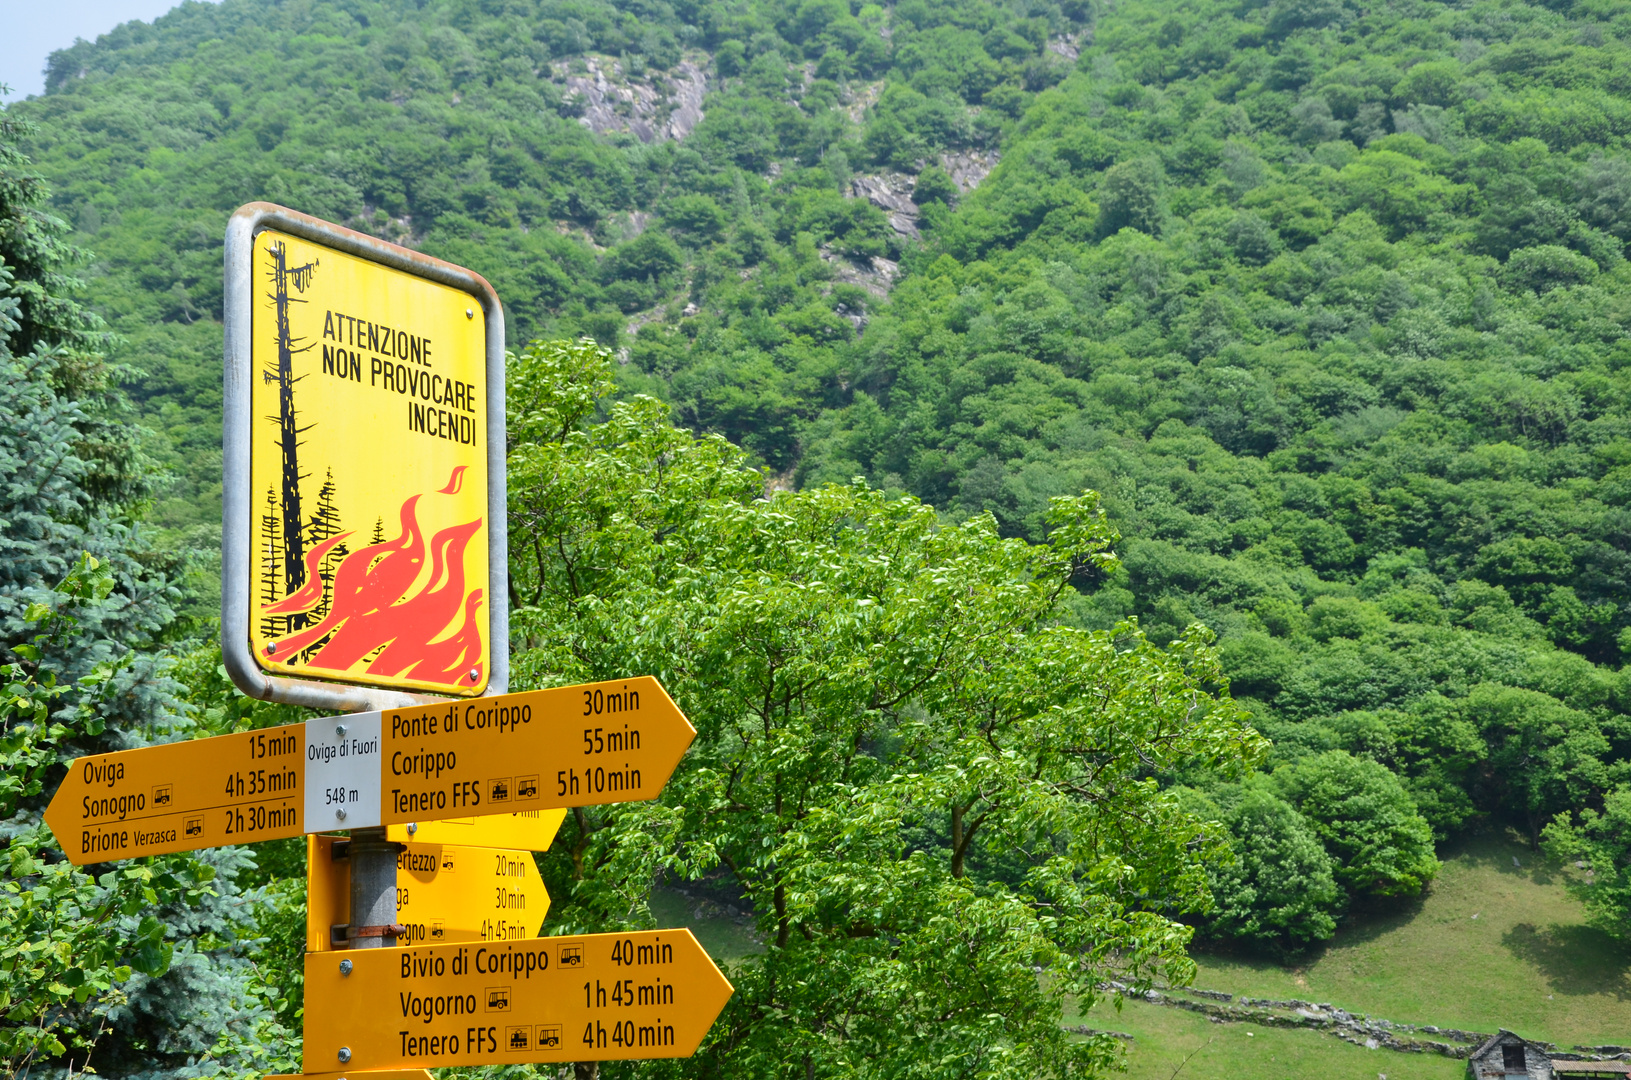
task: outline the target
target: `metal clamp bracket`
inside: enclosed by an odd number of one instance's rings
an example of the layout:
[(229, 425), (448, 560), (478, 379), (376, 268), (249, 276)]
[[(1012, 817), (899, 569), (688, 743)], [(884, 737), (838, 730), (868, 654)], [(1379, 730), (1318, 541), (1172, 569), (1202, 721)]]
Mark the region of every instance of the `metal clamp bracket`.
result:
[(405, 935), (408, 931), (407, 927), (401, 924), (392, 924), (365, 926), (352, 926), (348, 924), (336, 924), (331, 926), (331, 944), (339, 946), (358, 939), (375, 938), (398, 938)]

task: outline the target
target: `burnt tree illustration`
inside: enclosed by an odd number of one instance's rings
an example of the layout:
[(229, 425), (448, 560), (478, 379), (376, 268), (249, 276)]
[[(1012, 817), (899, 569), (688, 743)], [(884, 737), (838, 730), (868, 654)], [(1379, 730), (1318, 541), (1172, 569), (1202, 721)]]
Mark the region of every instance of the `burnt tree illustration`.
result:
[[(283, 583), (285, 595), (293, 594), (304, 583), (305, 523), (302, 516), (300, 484), (302, 479), (298, 458), (301, 434), (311, 428), (299, 426), (295, 400), (295, 384), (304, 377), (293, 374), (294, 355), (313, 349), (312, 343), (299, 347), (291, 328), (290, 305), (306, 303), (290, 292), (304, 293), (319, 262), (315, 260), (296, 267), (287, 266), (287, 246), (274, 240), (265, 248), (271, 258), (270, 277), (275, 315), (276, 357), (262, 373), (264, 382), (278, 385), (279, 414), (264, 418), (278, 425), (278, 444), (281, 457), (280, 496)], [(287, 616), (287, 629), (291, 632), (307, 625), (306, 613), (292, 613)]]

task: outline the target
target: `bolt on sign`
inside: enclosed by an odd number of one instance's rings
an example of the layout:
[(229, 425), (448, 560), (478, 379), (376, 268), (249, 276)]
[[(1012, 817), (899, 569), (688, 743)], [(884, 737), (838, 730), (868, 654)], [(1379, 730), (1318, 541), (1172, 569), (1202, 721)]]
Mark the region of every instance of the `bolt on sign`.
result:
[[(403, 843), (397, 857), (397, 924), (403, 928), (395, 939), (401, 945), (520, 940), (537, 936), (551, 902), (530, 851), (431, 843)], [(329, 835), (308, 835), (307, 951), (320, 952), (343, 948), (347, 939), (338, 931), (349, 923), (349, 859), (335, 855), (348, 841)]]
[(494, 825), (439, 827), (426, 833), (459, 842), (458, 828), (474, 834), (461, 842), (478, 847), (509, 835), (517, 848), (548, 845), (562, 808), (653, 799), (660, 793), (696, 732), (655, 677), (640, 678), (390, 709), (75, 759), (44, 815), (70, 861), (76, 865), (295, 836), (335, 829), (470, 820)]
[(497, 297), (483, 279), (469, 271), (270, 204), (250, 204), (236, 213), (228, 233), (223, 641), (229, 670), (246, 694), (341, 710), (385, 698), (360, 698), (339, 683), (396, 693), (471, 697), (504, 690), (507, 676), (504, 502), (503, 324)]
[(402, 947), (347, 953), (307, 953), (305, 960), (306, 1021), (302, 1068), (308, 1075), (344, 1064), (361, 1070), (538, 1062), (665, 1058), (692, 1055), (734, 990), (687, 929), (430, 947)]

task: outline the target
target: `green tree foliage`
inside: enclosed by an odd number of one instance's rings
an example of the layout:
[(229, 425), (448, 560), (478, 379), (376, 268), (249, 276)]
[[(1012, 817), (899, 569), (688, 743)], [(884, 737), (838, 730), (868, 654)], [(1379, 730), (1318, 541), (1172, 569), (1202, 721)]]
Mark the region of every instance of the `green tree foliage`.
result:
[[(12, 835), (0, 898), (0, 997), (6, 1011), (0, 1019), (0, 1061), (9, 1076), (60, 1059), (87, 1063), (95, 1047), (101, 1018), (93, 1010), (123, 1000), (120, 988), (138, 966), (149, 975), (162, 975), (169, 965), (173, 947), (164, 941), (164, 927), (143, 909), (157, 900), (152, 866), (136, 866), (93, 879), (53, 856), (55, 843), (48, 830), (36, 823)], [(6, 686), (0, 712), (0, 815), (10, 819), (24, 800), (38, 799), (58, 759), (58, 746), (79, 732), (99, 733), (100, 724), (91, 708), (82, 705), (67, 724), (51, 714), (66, 690), (38, 659), (76, 628), (75, 612), (104, 600), (114, 585), (110, 574), (86, 554), (58, 589), (66, 604), (56, 610), (33, 604), (26, 617), (38, 633), (12, 648), (17, 660), (5, 666)], [(134, 940), (106, 932), (109, 921), (119, 917), (141, 918)]]
[(1546, 826), (1544, 834), (1546, 851), (1556, 858), (1573, 861), (1581, 872), (1569, 880), (1570, 890), (1584, 900), (1596, 924), (1622, 940), (1627, 936), (1627, 921), (1631, 916), (1631, 787), (1621, 785), (1604, 797), (1602, 809), (1586, 808), (1576, 818), (1563, 813)]
[(1438, 871), (1429, 824), (1417, 813), (1413, 802), (1397, 778), (1382, 765), (1337, 749), (1305, 758), (1276, 772), (1274, 778), (1286, 798), (1296, 806), (1333, 858), (1335, 879), (1353, 899), (1418, 894)]
[(1209, 870), (1213, 907), (1203, 925), (1209, 934), (1291, 953), (1332, 937), (1343, 895), (1333, 876), (1334, 862), (1304, 818), (1292, 806), (1261, 784), (1220, 788), (1212, 793), (1228, 808), (1222, 811), (1214, 801), (1194, 791), (1179, 793), (1186, 808), (1223, 826), (1234, 860), (1221, 862)]
[(1316, 806), (1292, 797), (1354, 896), (1417, 892), (1433, 874), (1431, 842), (1494, 821), (1536, 838), (1558, 812), (1600, 814), (1631, 761), (1622, 647), (1631, 647), (1619, 439), (1629, 417), (1619, 390), (1627, 330), (1625, 89), (1600, 74), (1627, 50), (1608, 13), (1501, 2), (1456, 9), (1411, 4), (1365, 15), (1341, 5), (1246, 9), (1149, 1), (1106, 11), (1074, 72), (1034, 100), (1003, 146), (1003, 163), (905, 256), (906, 274), (848, 354), (850, 394), (805, 427), (798, 477), (811, 484), (862, 475), (960, 514), (993, 513), (1006, 535), (1043, 538), (1048, 499), (1090, 487), (1127, 539), (1118, 569), (1087, 583), (1071, 608), (1082, 625), (1104, 627), (1134, 615), (1154, 640), (1172, 640), (1197, 621), (1216, 630), (1234, 691), (1275, 745), (1271, 768), (1348, 769), (1353, 793)]
[(1100, 187), (1100, 229), (1106, 236), (1127, 228), (1154, 235), (1160, 232), (1164, 216), (1162, 201), (1163, 170), (1158, 160), (1146, 157), (1122, 161), (1104, 172)]
[(939, 166), (930, 166), (917, 175), (912, 197), (915, 203), (921, 207), (933, 203), (938, 203), (949, 207), (954, 206), (959, 195), (959, 190), (954, 180)]
[[(456, 0), (364, 0), (360, 5), (227, 0), (221, 5), (184, 5), (149, 26), (133, 23), (54, 55), (46, 95), (19, 108), (45, 125), (29, 146), (56, 187), (54, 206), (98, 252), (95, 297), (143, 370), (128, 385), (155, 434), (148, 449), (170, 474), (151, 515), (174, 539), (208, 547), (219, 511), (213, 453), (219, 444), (220, 239), (227, 213), (249, 198), (266, 198), (481, 269), (505, 300), (512, 340), (583, 332), (633, 353), (626, 389), (659, 392), (694, 426), (727, 434), (782, 471), (798, 458), (792, 428), (824, 407), (843, 378), (825, 349), (853, 341), (855, 328), (836, 311), (863, 313), (872, 297), (841, 279), (850, 261), (900, 256), (902, 237), (872, 205), (843, 197), (853, 172), (923, 168), (951, 150), (992, 149), (1038, 91), (1059, 79), (1044, 42), (1081, 32), (1087, 11), (1079, 4), (1031, 10), (1016, 0), (959, 0), (886, 9), (874, 5), (708, 2), (673, 5), (604, 0), (533, 0), (505, 5)], [(658, 98), (661, 122), (689, 63), (706, 74), (710, 89), (702, 121), (681, 141), (643, 142), (628, 132), (598, 136), (580, 124), (587, 104), (567, 81), (587, 72), (582, 57)], [(1001, 88), (1006, 112), (980, 106)], [(762, 398), (759, 410), (736, 407), (742, 395)]]
[(588, 425), (609, 385), (610, 355), (589, 343), (538, 343), (512, 361), (510, 478), (512, 531), (532, 542), (514, 558), (517, 685), (546, 686), (644, 671), (658, 675), (698, 728), (698, 737), (658, 801), (575, 810), (544, 861), (559, 933), (639, 924), (653, 873), (705, 882), (748, 900), (768, 950), (759, 961), (731, 968), (738, 992), (686, 1075), (1089, 1075), (1114, 1057), (1106, 1041), (1070, 1039), (1058, 1025), (1067, 998), (1086, 1003), (1110, 967), (1132, 980), (1188, 976), (1187, 928), (1169, 916), (1205, 902), (1201, 825), (1149, 779), (1149, 771), (1198, 765), (1228, 775), (1257, 760), (1261, 745), (1223, 692), (1215, 655), (1198, 630), (1169, 649), (1155, 647), (1131, 624), (1094, 632), (1058, 624), (1071, 579), (1109, 570), (1112, 535), (1091, 496), (1053, 500), (1045, 545), (1001, 538), (988, 515), (947, 526), (924, 504), (851, 484), (770, 496), (737, 448), (672, 427), (665, 406), (644, 396), (612, 404), (603, 423)]

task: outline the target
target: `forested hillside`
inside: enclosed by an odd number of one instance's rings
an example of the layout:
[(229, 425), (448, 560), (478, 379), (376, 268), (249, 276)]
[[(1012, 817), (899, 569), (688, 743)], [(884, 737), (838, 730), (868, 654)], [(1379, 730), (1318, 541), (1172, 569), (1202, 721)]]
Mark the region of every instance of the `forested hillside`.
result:
[(1271, 778), (1225, 786), (1199, 771), (1164, 774), (1205, 815), (1229, 824), (1241, 862), (1219, 879), (1215, 933), (1292, 944), (1325, 937), (1350, 906), (1421, 891), (1434, 873), (1432, 843), (1493, 822), (1539, 839), (1552, 818), (1556, 849), (1592, 855), (1601, 872), (1586, 889), (1610, 916), (1627, 902), (1624, 856), (1631, 847), (1631, 514), (1631, 268), (1631, 13), (1612, 3), (1131, 0), (1109, 6), (904, 0), (890, 7), (831, 0), (678, 3), (231, 0), (191, 5), (52, 57), (48, 94), (17, 109), (42, 124), (30, 146), (63, 214), (98, 256), (87, 293), (147, 375), (130, 384), (172, 480), (152, 518), (205, 549), (218, 507), (220, 232), (233, 206), (267, 197), (479, 268), (508, 304), (512, 339), (587, 334), (620, 351), (619, 392), (664, 398), (680, 423), (739, 442), (785, 487), (851, 479), (924, 498), (955, 520), (988, 511), (1007, 535), (1043, 540), (1050, 497), (1096, 489), (1122, 537), (1120, 564), (1078, 576), (1069, 617), (1096, 629), (1133, 615), (1161, 642), (1198, 620), (1219, 634), (1226, 675), (1274, 746)]
[[(844, 345), (887, 286), (892, 265), (874, 271), (869, 257), (900, 257), (904, 240), (871, 202), (844, 198), (854, 174), (915, 167), (926, 156), (995, 146), (1029, 99), (1070, 71), (1071, 37), (1083, 33), (1086, 8), (1040, 7), (1035, 14), (982, 1), (851, 10), (840, 0), (781, 6), (758, 3), (459, 2), (231, 0), (182, 6), (150, 27), (136, 23), (52, 57), (47, 95), (22, 107), (44, 125), (32, 154), (54, 185), (56, 205), (100, 255), (94, 295), (151, 375), (135, 389), (164, 438), (161, 455), (180, 480), (156, 520), (175, 527), (215, 521), (221, 232), (225, 212), (250, 199), (270, 198), (478, 268), (495, 283), (511, 317), (511, 338), (588, 333), (613, 346), (637, 344), (629, 328), (654, 323), (639, 341), (641, 378), (627, 388), (661, 390), (695, 426), (727, 433), (780, 471), (797, 463), (800, 422), (847, 400)], [(705, 79), (710, 94), (701, 121), (683, 105)], [(667, 340), (677, 330), (695, 355)]]

